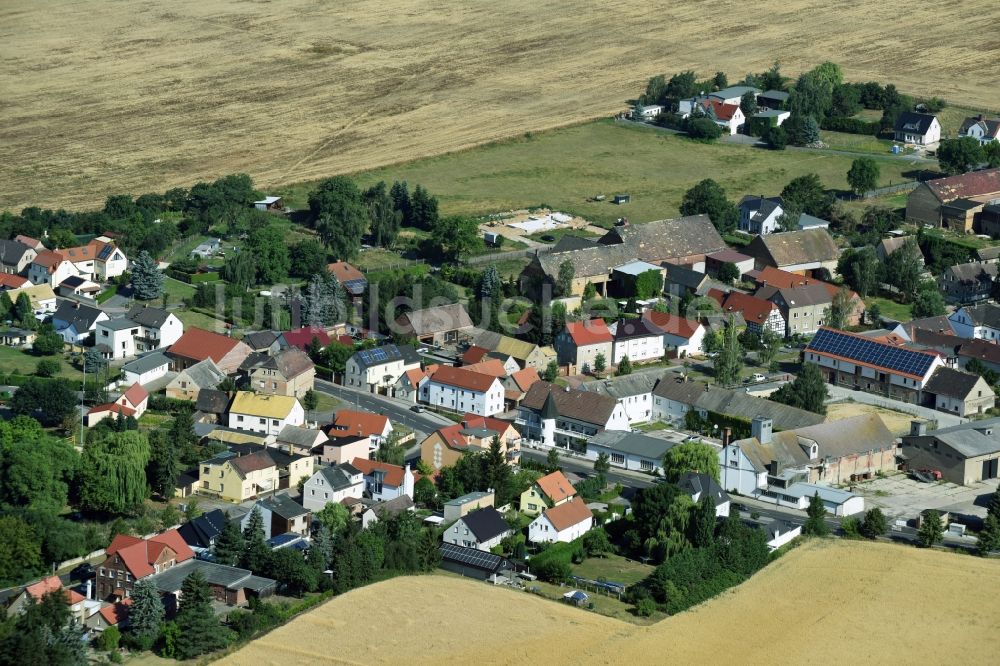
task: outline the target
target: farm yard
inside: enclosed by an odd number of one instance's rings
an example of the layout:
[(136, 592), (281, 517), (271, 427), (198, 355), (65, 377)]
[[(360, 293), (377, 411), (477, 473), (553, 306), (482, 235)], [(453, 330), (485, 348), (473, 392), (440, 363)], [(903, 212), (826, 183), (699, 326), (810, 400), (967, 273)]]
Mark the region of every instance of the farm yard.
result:
[[(775, 664), (775, 646), (780, 646), (780, 661), (790, 663), (840, 663), (848, 652), (863, 655), (868, 661), (904, 663), (926, 661), (928, 648), (956, 663), (991, 663), (994, 654), (983, 647), (983, 638), (1000, 632), (1000, 604), (994, 592), (1000, 581), (1000, 570), (993, 561), (886, 544), (826, 540), (809, 542), (775, 561), (744, 584), (692, 610), (642, 628), (525, 593), (450, 576), (424, 576), (393, 579), (347, 593), (302, 616), (221, 660), (223, 664), (344, 663), (449, 663), (516, 664), (536, 660), (540, 654), (551, 664), (612, 663), (646, 663), (653, 654), (669, 654), (673, 663), (703, 662), (709, 644), (714, 660), (722, 663)], [(367, 631), (372, 612), (394, 630), (373, 641)], [(333, 642), (311, 642), (307, 636), (331, 635)]]
[[(1000, 75), (995, 67), (1000, 42), (968, 39), (969, 31), (1000, 20), (1000, 4), (983, 0), (952, 4), (944, 21), (937, 5), (910, 0), (876, 3), (764, 2), (750, 14), (721, 15), (706, 1), (672, 2), (538, 3), (527, 0), (472, 5), (452, 0), (430, 6), (410, 0), (325, 3), (297, 0), (253, 4), (186, 0), (163, 5), (127, 0), (110, 5), (100, 0), (76, 0), (53, 12), (46, 3), (12, 0), (0, 7), (0, 36), (5, 46), (0, 82), (5, 94), (0, 146), (0, 175), (5, 183), (0, 208), (20, 210), (24, 206), (87, 208), (99, 206), (110, 193), (159, 191), (244, 170), (266, 188), (435, 155), (618, 113), (653, 74), (693, 68), (706, 75), (721, 69), (735, 79), (743, 72), (764, 70), (776, 60), (792, 75), (827, 59), (840, 62), (848, 79), (892, 82), (905, 92), (937, 95), (952, 102), (1000, 109)], [(515, 169), (522, 178), (544, 178), (557, 160), (535, 156), (534, 175), (524, 162)], [(453, 210), (479, 208), (463, 201), (469, 193), (455, 190), (449, 203)], [(509, 193), (485, 190), (497, 202), (511, 200)], [(611, 145), (612, 154), (628, 157), (629, 146)], [(673, 170), (694, 172), (687, 164), (671, 164)], [(471, 174), (473, 188), (486, 185)], [(730, 165), (745, 158), (732, 153)]]

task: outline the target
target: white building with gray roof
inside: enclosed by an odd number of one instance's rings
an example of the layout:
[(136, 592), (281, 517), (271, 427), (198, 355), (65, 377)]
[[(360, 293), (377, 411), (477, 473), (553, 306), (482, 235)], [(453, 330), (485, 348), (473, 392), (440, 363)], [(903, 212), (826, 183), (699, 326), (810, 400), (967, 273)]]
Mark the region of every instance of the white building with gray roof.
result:
[(587, 444), (586, 454), (589, 459), (596, 460), (601, 453), (607, 454), (612, 466), (629, 470), (663, 474), (662, 462), (665, 453), (685, 439), (684, 434), (658, 431), (656, 436), (637, 432), (621, 431), (604, 431), (590, 438)]
[(579, 386), (580, 390), (608, 396), (614, 398), (624, 409), (630, 424), (647, 423), (653, 420), (652, 403), (652, 392), (662, 374), (651, 372), (634, 374), (590, 382), (584, 382)]

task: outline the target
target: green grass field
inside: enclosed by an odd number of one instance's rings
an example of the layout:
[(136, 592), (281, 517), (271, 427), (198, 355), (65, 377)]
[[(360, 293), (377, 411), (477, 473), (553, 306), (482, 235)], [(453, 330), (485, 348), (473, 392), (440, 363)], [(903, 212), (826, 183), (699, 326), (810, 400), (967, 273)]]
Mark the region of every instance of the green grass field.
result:
[(822, 141), (831, 149), (868, 153), (874, 156), (883, 155), (889, 155), (893, 142), (871, 136), (829, 131), (823, 131), (821, 135)]
[(604, 558), (587, 558), (580, 564), (573, 567), (574, 574), (580, 577), (595, 580), (606, 580), (631, 585), (648, 577), (653, 571), (655, 567), (630, 560), (618, 555), (610, 555)]
[(865, 301), (867, 308), (877, 304), (881, 316), (898, 321), (906, 322), (912, 320), (911, 305), (907, 304), (902, 304), (884, 297), (868, 297)]
[(187, 309), (178, 309), (173, 312), (182, 322), (185, 328), (196, 327), (214, 332), (224, 333), (226, 329), (226, 323), (203, 313)]
[(163, 282), (168, 304), (179, 304), (183, 299), (194, 295), (196, 288), (192, 285), (188, 284), (167, 276), (165, 276)]
[[(703, 178), (713, 178), (724, 186), (730, 199), (737, 200), (745, 194), (775, 195), (794, 177), (815, 171), (828, 188), (847, 190), (846, 174), (854, 157), (820, 152), (772, 151), (733, 144), (705, 144), (649, 128), (620, 125), (604, 120), (494, 144), (353, 175), (362, 188), (378, 181), (406, 180), (412, 189), (418, 182), (439, 198), (443, 214), (485, 214), (542, 205), (608, 225), (622, 215), (639, 222), (676, 216), (683, 193)], [(883, 184), (903, 181), (912, 165), (887, 157), (879, 158)], [(307, 182), (285, 188), (282, 193), (293, 206), (302, 206), (315, 183)], [(632, 202), (623, 206), (587, 200), (599, 194), (610, 196), (620, 192), (631, 193)]]
[(60, 371), (57, 376), (77, 381), (82, 381), (82, 372), (71, 364), (69, 355), (65, 353), (53, 356), (36, 356), (28, 352), (13, 348), (0, 346), (0, 368), (3, 372), (27, 375), (34, 375), (38, 361), (42, 359), (52, 359), (60, 361), (61, 365)]

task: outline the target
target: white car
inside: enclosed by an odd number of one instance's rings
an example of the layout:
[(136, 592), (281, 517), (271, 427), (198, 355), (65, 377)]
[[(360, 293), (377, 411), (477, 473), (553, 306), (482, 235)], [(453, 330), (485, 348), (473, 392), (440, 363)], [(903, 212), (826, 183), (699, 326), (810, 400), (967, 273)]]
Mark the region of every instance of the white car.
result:
[(751, 380), (754, 383), (760, 383), (766, 381), (766, 376), (760, 373), (756, 373), (752, 375)]

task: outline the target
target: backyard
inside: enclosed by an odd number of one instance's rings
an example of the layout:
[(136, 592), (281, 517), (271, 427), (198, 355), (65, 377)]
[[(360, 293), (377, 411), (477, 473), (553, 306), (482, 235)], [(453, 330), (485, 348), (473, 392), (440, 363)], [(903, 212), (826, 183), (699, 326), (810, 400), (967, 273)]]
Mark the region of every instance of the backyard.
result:
[(38, 360), (47, 359), (55, 359), (61, 361), (61, 367), (56, 376), (78, 381), (82, 381), (82, 372), (72, 365), (70, 354), (65, 352), (54, 356), (38, 356), (22, 350), (10, 347), (0, 346), (0, 372), (27, 375), (34, 375)]

